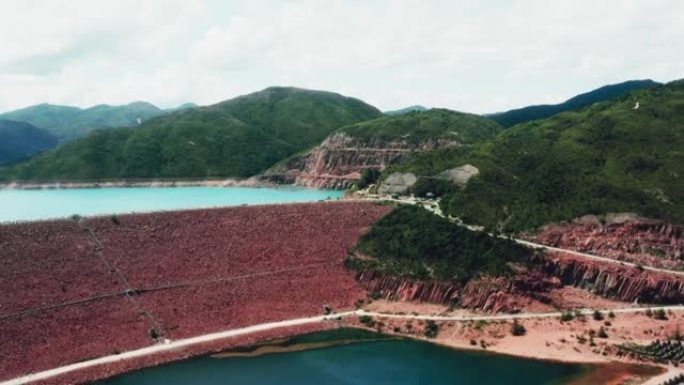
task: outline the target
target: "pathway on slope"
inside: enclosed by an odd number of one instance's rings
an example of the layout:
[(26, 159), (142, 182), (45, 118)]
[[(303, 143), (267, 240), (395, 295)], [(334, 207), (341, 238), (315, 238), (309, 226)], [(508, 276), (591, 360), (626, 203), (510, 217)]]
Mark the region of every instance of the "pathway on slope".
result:
[[(115, 363), (152, 355), (164, 352), (168, 352), (191, 346), (222, 340), (234, 337), (282, 328), (338, 320), (344, 318), (365, 315), (376, 317), (442, 321), (458, 321), (463, 322), (485, 320), (505, 320), (524, 319), (547, 318), (560, 317), (561, 313), (557, 312), (547, 313), (524, 313), (504, 315), (478, 316), (441, 316), (425, 314), (388, 314), (372, 312), (361, 310), (355, 310), (329, 315), (324, 315), (266, 323), (188, 338), (112, 355), (101, 357), (31, 374), (2, 382), (0, 385), (21, 385), (48, 379), (75, 371), (107, 364)], [(650, 308), (644, 307), (621, 309), (611, 310), (615, 313), (634, 313), (644, 311)], [(684, 311), (684, 306), (666, 306), (661, 309), (675, 312)], [(593, 314), (594, 310), (586, 309), (581, 312), (587, 315)], [(603, 309), (602, 312), (609, 312), (611, 309)]]
[(102, 252), (103, 248), (95, 233), (87, 222), (87, 220), (81, 219), (79, 223), (89, 234), (94, 246), (95, 255), (105, 264), (109, 270), (114, 272), (125, 288), (124, 295), (136, 313), (144, 318), (150, 324), (150, 337), (155, 340), (162, 338), (162, 330), (159, 324), (153, 315), (139, 303), (134, 297), (137, 293), (128, 280), (117, 266), (106, 258)]
[[(622, 266), (631, 267), (659, 273), (668, 274), (684, 277), (684, 271), (679, 271), (639, 265), (632, 263), (613, 259), (606, 257), (596, 255), (572, 250), (549, 246), (515, 238), (510, 238), (503, 235), (498, 235), (499, 238), (506, 239), (510, 239), (519, 244), (538, 249), (569, 254), (583, 258), (597, 261), (615, 264)], [(368, 200), (381, 201), (390, 201), (403, 204), (418, 205), (435, 214), (453, 222), (472, 231), (484, 232), (491, 236), (495, 236), (493, 234), (485, 231), (480, 227), (463, 224), (459, 219), (444, 215), (435, 201), (425, 201), (423, 202), (412, 199), (376, 198), (372, 197)], [(360, 199), (364, 201), (369, 199)]]

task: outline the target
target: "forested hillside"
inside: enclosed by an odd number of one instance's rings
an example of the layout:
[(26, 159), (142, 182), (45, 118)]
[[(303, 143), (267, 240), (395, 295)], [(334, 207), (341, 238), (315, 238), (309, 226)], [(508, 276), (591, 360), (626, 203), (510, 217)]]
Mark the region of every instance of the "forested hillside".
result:
[[(579, 111), (563, 113), (548, 119), (521, 124), (503, 132), (494, 139), (468, 149), (460, 149), (418, 154), (390, 171), (411, 171), (421, 175), (434, 175), (448, 168), (471, 164), (479, 168), (480, 174), (471, 180), (464, 189), (454, 189), (443, 198), (442, 206), (448, 213), (463, 218), (466, 222), (482, 224), (494, 229), (515, 231), (536, 227), (551, 222), (571, 219), (582, 215), (612, 212), (633, 212), (650, 217), (665, 218), (679, 222), (684, 222), (684, 90), (684, 81), (676, 81), (666, 85), (639, 91), (610, 102), (598, 103)], [(634, 108), (638, 100), (640, 108)]]
[(273, 87), (259, 92), (243, 96), (210, 106), (183, 110), (153, 119), (136, 128), (101, 131), (60, 147), (7, 172), (4, 179), (25, 180), (93, 180), (115, 178), (194, 178), (217, 177), (247, 177), (262, 171), (279, 160), (316, 144), (339, 127), (380, 116), (380, 111), (358, 100), (333, 93), (292, 88)]
[(0, 166), (18, 162), (26, 159), (33, 155), (41, 152), (53, 147), (57, 144), (57, 138), (47, 132), (27, 123), (4, 120), (0, 120)]

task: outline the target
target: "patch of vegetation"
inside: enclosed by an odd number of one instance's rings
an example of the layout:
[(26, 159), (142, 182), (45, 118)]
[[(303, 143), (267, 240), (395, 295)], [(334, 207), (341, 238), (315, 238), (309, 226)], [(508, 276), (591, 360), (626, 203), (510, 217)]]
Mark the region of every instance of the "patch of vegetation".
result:
[(375, 322), (372, 316), (366, 315), (363, 315), (359, 316), (359, 322), (371, 328), (375, 326)]
[(657, 320), (666, 320), (668, 319), (667, 314), (665, 310), (661, 308), (658, 308), (653, 314), (653, 318)]
[(427, 198), (437, 198), (449, 193), (457, 189), (455, 184), (448, 180), (432, 177), (420, 177), (414, 185), (412, 186), (411, 191), (416, 197)]
[(560, 317), (560, 321), (563, 322), (567, 322), (571, 321), (575, 318), (573, 313), (568, 311), (567, 312), (563, 312)]
[(373, 270), (388, 274), (424, 280), (431, 279), (465, 282), (476, 276), (497, 276), (506, 275), (511, 272), (511, 264), (527, 264), (533, 255), (533, 251), (506, 239), (502, 239), (466, 229), (416, 206), (400, 206), (374, 224), (370, 231), (362, 236), (357, 246), (359, 252), (373, 259), (346, 258), (345, 267), (355, 270)]
[(439, 326), (436, 322), (432, 320), (427, 320), (425, 326), (424, 335), (429, 338), (436, 338), (439, 332)]
[(603, 320), (604, 318), (603, 314), (598, 310), (595, 310), (593, 314), (593, 319), (599, 321)]
[(657, 340), (648, 345), (640, 345), (632, 343), (620, 345), (619, 348), (622, 352), (643, 360), (648, 360), (660, 363), (665, 363), (670, 362), (678, 364), (684, 362), (684, 345), (679, 341), (668, 340), (664, 341), (659, 341)]
[(514, 336), (524, 336), (526, 333), (526, 328), (516, 320), (515, 319), (511, 327), (511, 334)]

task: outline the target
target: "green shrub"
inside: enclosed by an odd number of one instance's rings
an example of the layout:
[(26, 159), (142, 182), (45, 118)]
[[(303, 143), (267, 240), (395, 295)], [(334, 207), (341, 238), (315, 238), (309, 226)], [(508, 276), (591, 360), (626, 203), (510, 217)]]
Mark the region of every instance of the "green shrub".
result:
[(424, 331), (424, 335), (429, 338), (434, 338), (438, 335), (439, 331), (439, 327), (436, 323), (436, 322), (432, 320), (428, 320), (426, 323), (425, 329)]
[(511, 334), (514, 336), (524, 336), (526, 333), (526, 328), (516, 320), (514, 320), (514, 321), (511, 328)]

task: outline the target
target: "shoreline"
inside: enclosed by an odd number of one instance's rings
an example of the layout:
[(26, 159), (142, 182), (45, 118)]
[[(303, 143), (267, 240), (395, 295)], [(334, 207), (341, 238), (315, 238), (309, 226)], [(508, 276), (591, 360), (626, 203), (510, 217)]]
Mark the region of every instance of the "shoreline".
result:
[[(483, 349), (448, 335), (430, 339), (418, 334), (407, 334), (369, 328), (357, 322), (358, 311), (351, 310), (341, 313), (267, 323), (202, 335), (150, 346), (135, 350), (97, 358), (1, 381), (0, 385), (14, 385), (34, 383), (47, 384), (68, 383), (88, 383), (109, 378), (139, 370), (197, 357), (205, 356), (214, 358), (251, 357), (267, 354), (277, 354), (321, 348), (342, 344), (366, 342), (370, 340), (335, 340), (319, 342), (295, 342), (291, 345), (283, 346), (282, 341), (289, 341), (314, 332), (343, 328), (378, 332), (390, 338), (400, 338), (434, 344), (460, 351), (494, 355), (502, 355), (531, 360), (586, 366), (588, 371), (565, 385), (594, 384), (598, 378), (607, 385), (620, 384), (625, 380), (637, 380), (631, 384), (651, 385), (660, 383), (655, 381), (670, 378), (681, 371), (680, 369), (629, 360), (623, 361), (610, 357), (599, 359), (590, 355), (554, 357), (536, 353), (531, 350), (506, 349), (506, 346)], [(523, 342), (527, 337), (519, 337), (518, 341)]]
[(260, 180), (256, 176), (245, 179), (230, 178), (220, 179), (178, 180), (125, 180), (103, 181), (80, 181), (58, 182), (8, 182), (0, 183), (0, 190), (46, 190), (69, 189), (122, 188), (155, 187), (166, 187), (170, 188), (177, 187), (253, 187), (257, 188), (264, 187), (271, 187), (286, 186)]

